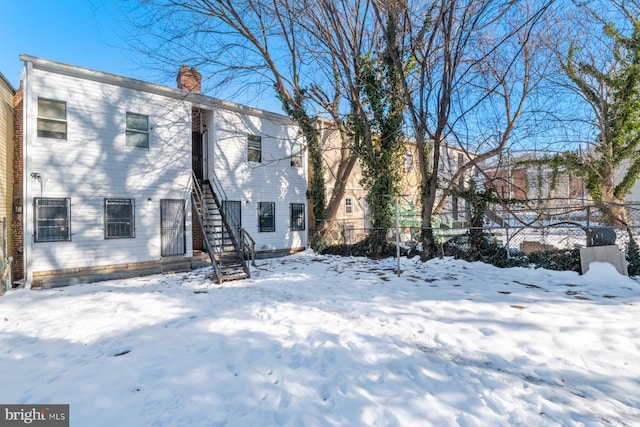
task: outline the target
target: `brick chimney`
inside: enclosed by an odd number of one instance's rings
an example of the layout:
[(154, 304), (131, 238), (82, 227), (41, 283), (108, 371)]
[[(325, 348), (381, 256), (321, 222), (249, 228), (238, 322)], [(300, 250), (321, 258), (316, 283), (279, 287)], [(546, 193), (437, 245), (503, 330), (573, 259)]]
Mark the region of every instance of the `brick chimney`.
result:
[(202, 77), (195, 67), (190, 68), (186, 65), (182, 65), (178, 72), (177, 79), (177, 87), (182, 90), (197, 93), (201, 93), (201, 81)]

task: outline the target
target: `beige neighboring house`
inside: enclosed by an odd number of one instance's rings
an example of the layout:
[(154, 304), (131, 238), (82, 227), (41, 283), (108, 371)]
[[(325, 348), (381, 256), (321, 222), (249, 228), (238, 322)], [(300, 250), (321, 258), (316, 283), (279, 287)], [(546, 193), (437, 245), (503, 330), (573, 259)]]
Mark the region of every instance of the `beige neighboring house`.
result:
[[(0, 274), (4, 273), (5, 259), (13, 255), (11, 232), (12, 204), (13, 192), (13, 125), (14, 121), (13, 114), (14, 111), (13, 106), (15, 90), (5, 77), (0, 72), (0, 161), (1, 165), (0, 170), (0, 223), (4, 224), (0, 230), (0, 261), (1, 265)], [(8, 275), (1, 278), (7, 279), (7, 283), (11, 283)], [(0, 284), (0, 295), (4, 286)]]
[[(360, 182), (362, 178), (362, 169), (360, 161), (356, 162), (346, 182), (343, 196), (335, 216), (330, 225), (332, 231), (334, 243), (340, 240), (357, 241), (363, 237), (366, 229), (370, 228), (371, 220), (366, 200), (367, 193)], [(340, 134), (336, 126), (330, 120), (317, 119), (317, 125), (319, 130), (325, 170), (324, 179), (326, 190), (326, 200), (329, 200), (336, 186), (336, 174), (341, 163), (350, 155), (350, 150), (342, 150)], [(312, 207), (308, 208), (311, 227), (315, 224)], [(314, 232), (311, 228), (310, 234)]]
[[(409, 227), (421, 227), (420, 176), (417, 147), (414, 141), (407, 141), (405, 145), (406, 151), (404, 157), (402, 181), (400, 187), (401, 196), (400, 203), (400, 224)], [(446, 144), (441, 146), (439, 167), (438, 169), (439, 177), (442, 182), (450, 182), (453, 176), (462, 166), (468, 162), (473, 154), (451, 145)], [(468, 220), (470, 215), (468, 203), (455, 195), (450, 195), (440, 213), (433, 218), (433, 226), (439, 226), (439, 224), (464, 225)], [(472, 170), (468, 170), (456, 185), (458, 189), (465, 189), (472, 176)], [(436, 201), (440, 201), (444, 194), (441, 189)]]
[[(333, 244), (339, 241), (356, 242), (362, 239), (371, 225), (371, 216), (366, 200), (367, 192), (361, 183), (362, 177), (362, 165), (357, 160), (347, 180), (343, 197), (335, 217), (331, 222)], [(417, 148), (414, 141), (406, 140), (401, 174), (399, 207), (399, 222), (402, 227), (421, 227), (420, 176)], [(325, 167), (324, 179), (328, 201), (336, 185), (336, 173), (340, 164), (350, 153), (342, 149), (339, 132), (332, 122), (319, 119), (318, 123)], [(441, 179), (449, 181), (459, 167), (469, 161), (469, 154), (458, 148), (450, 145), (444, 145), (441, 149), (441, 160), (439, 171)], [(449, 198), (442, 211), (436, 218), (436, 223), (463, 224), (468, 220), (469, 211), (468, 204), (454, 196)], [(471, 177), (471, 169), (458, 184), (463, 187)], [(310, 224), (315, 223), (311, 217)], [(312, 215), (312, 207), (308, 212)]]

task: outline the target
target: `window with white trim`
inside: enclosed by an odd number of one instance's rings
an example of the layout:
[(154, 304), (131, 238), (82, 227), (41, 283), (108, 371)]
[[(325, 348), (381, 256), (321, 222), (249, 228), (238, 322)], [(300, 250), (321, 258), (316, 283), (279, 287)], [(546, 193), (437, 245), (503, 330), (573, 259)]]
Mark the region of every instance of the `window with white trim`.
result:
[(303, 166), (303, 151), (302, 147), (300, 143), (295, 142), (292, 145), (291, 166), (297, 168), (302, 168)]
[(38, 98), (37, 125), (37, 133), (38, 137), (42, 137), (67, 140), (67, 126), (66, 103), (67, 102), (42, 98)]
[(409, 152), (408, 151), (405, 155), (405, 157), (404, 168), (405, 172), (410, 172), (414, 170), (414, 157), (413, 153)]
[(142, 148), (149, 148), (149, 116), (135, 113), (127, 112), (126, 115), (126, 146)]
[(262, 154), (262, 145), (260, 136), (252, 135), (247, 135), (247, 144), (248, 152), (247, 160), (250, 162), (260, 163), (262, 160), (261, 152)]
[(353, 199), (350, 197), (346, 197), (345, 200), (345, 214), (353, 214)]
[(34, 198), (34, 238), (35, 242), (44, 242), (67, 241), (71, 241), (71, 229), (70, 225), (71, 205), (69, 198)]
[(259, 220), (259, 232), (275, 232), (275, 202), (259, 202), (258, 206)]
[(133, 199), (124, 199), (106, 198), (104, 201), (104, 207), (105, 239), (135, 238), (135, 203)]

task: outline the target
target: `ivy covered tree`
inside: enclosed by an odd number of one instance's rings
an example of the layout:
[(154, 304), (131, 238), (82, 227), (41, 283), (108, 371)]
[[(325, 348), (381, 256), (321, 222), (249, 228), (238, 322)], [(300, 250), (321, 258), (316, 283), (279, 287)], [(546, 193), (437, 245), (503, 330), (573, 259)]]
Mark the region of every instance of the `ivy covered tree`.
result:
[[(405, 107), (402, 89), (397, 70), (388, 54), (382, 49), (377, 58), (362, 58), (363, 96), (364, 115), (354, 120), (358, 123), (355, 127), (357, 136), (355, 147), (362, 164), (362, 183), (367, 192), (367, 200), (372, 220), (372, 228), (368, 240), (370, 255), (375, 258), (381, 255), (386, 244), (387, 230), (392, 226), (394, 214), (393, 201), (399, 191), (401, 156), (404, 146), (404, 136), (402, 130)], [(396, 25), (390, 19), (386, 25)]]
[[(626, 19), (630, 34), (624, 35), (617, 24), (608, 23), (604, 25), (604, 33), (612, 46), (610, 58), (596, 60), (596, 55), (581, 54), (580, 50), (571, 45), (565, 60), (560, 58), (562, 68), (584, 101), (588, 103), (594, 115), (593, 125), (597, 131), (597, 139), (593, 143), (594, 148), (585, 155), (571, 152), (544, 159), (547, 163), (583, 177), (585, 186), (594, 202), (602, 213), (605, 224), (617, 226), (628, 225), (628, 217), (623, 205), (624, 199), (640, 176), (640, 23), (637, 14), (627, 9), (624, 2), (614, 2)], [(622, 178), (615, 179), (622, 172)]]

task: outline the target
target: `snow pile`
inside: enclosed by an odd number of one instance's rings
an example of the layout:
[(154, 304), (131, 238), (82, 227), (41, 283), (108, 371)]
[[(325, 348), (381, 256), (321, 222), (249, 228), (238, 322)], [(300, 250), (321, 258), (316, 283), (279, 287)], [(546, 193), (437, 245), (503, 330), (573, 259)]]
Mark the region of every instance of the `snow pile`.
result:
[(317, 255), (307, 252), (284, 258), (260, 261), (252, 279), (215, 285), (208, 279), (209, 269), (182, 274), (112, 281), (39, 291), (12, 291), (0, 299), (0, 400), (6, 403), (70, 403), (71, 426), (249, 426), (632, 425), (640, 420), (640, 333), (637, 327), (640, 284), (594, 263), (587, 275), (518, 268), (501, 270), (485, 264), (441, 259), (425, 263), (402, 258), (402, 276), (397, 278), (394, 259), (377, 261)]

